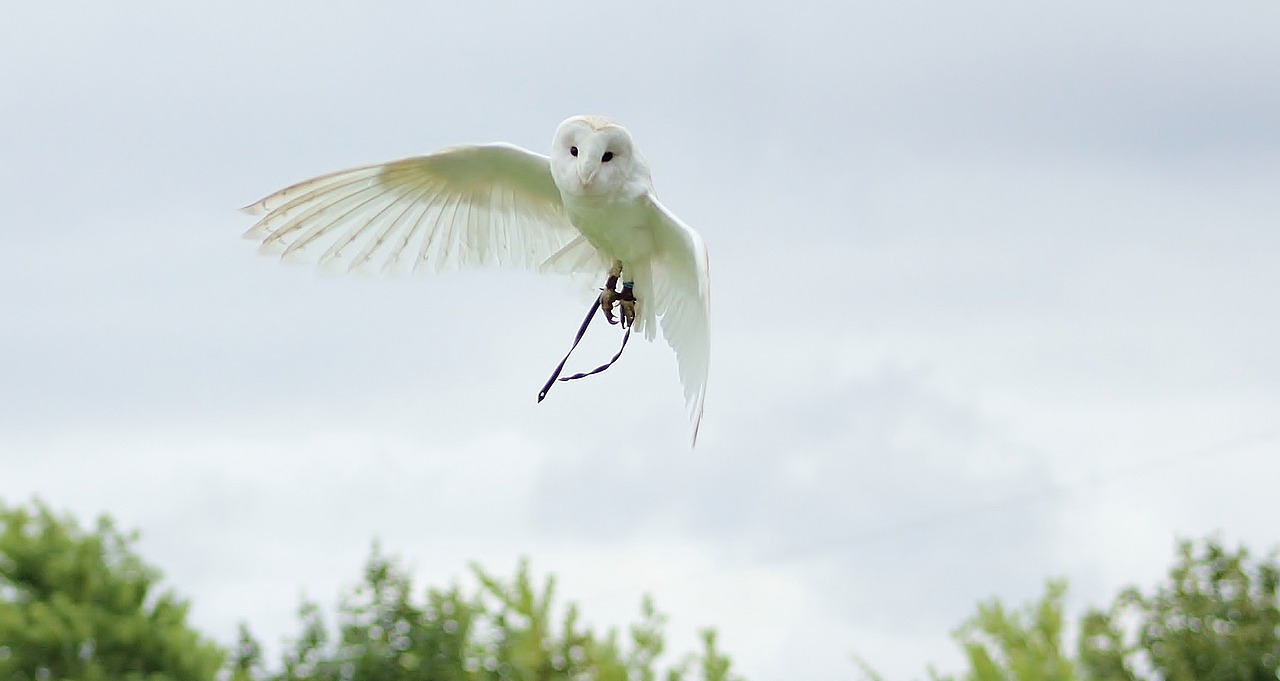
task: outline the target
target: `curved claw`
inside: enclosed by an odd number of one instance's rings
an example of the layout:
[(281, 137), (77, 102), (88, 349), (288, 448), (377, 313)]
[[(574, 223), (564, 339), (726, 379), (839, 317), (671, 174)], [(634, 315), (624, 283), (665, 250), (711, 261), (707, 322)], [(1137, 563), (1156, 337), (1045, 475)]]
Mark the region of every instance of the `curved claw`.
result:
[(618, 322), (613, 315), (613, 309), (615, 302), (619, 300), (619, 295), (611, 288), (602, 289), (599, 299), (601, 309), (607, 322), (612, 325), (616, 325)]
[(605, 287), (601, 289), (599, 300), (601, 309), (607, 322), (612, 325), (617, 325), (620, 321), (613, 316), (614, 303), (621, 303), (621, 322), (624, 328), (631, 326), (635, 317), (635, 298), (631, 288), (632, 282), (625, 282), (622, 291), (615, 290), (622, 271), (622, 261), (616, 261), (609, 272)]
[(624, 284), (623, 288), (616, 296), (621, 310), (622, 322), (624, 328), (630, 327), (634, 322), (636, 311), (636, 299), (630, 284)]

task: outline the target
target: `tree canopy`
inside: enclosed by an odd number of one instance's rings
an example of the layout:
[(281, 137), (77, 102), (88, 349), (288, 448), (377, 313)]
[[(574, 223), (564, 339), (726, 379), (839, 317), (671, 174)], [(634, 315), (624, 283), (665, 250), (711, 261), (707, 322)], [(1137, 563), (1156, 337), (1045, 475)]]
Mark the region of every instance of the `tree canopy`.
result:
[(658, 681), (733, 681), (729, 659), (717, 649), (714, 630), (703, 631), (702, 649), (663, 667), (660, 660), (666, 648), (663, 630), (666, 618), (645, 598), (639, 618), (624, 636), (613, 630), (600, 635), (581, 623), (578, 608), (570, 603), (557, 615), (554, 577), (537, 584), (523, 561), (512, 579), (505, 580), (472, 565), (476, 586), (468, 591), (460, 587), (428, 588), (418, 600), (408, 571), (397, 560), (384, 556), (376, 548), (365, 566), (363, 581), (341, 600), (334, 631), (327, 627), (318, 605), (304, 602), (300, 612), (302, 632), (285, 652), (279, 673), (256, 677), (258, 645), (244, 632), (233, 666), (240, 678), (265, 678), (274, 681), (524, 681)]
[(146, 564), (131, 550), (137, 535), (122, 535), (104, 515), (91, 530), (81, 528), (73, 518), (59, 518), (40, 502), (11, 508), (0, 502), (0, 678), (8, 680), (73, 679), (79, 681), (200, 681), (214, 679), (223, 665), (224, 651), (187, 625), (188, 603), (167, 590), (158, 590), (159, 572)]
[(7, 681), (202, 681), (225, 678), (235, 681), (521, 681), (735, 681), (729, 658), (718, 649), (714, 630), (704, 630), (700, 650), (668, 660), (664, 630), (666, 619), (646, 597), (637, 620), (622, 633), (612, 630), (600, 634), (583, 624), (576, 605), (555, 603), (555, 579), (534, 580), (526, 562), (509, 581), (472, 565), (473, 587), (415, 589), (407, 569), (375, 548), (364, 569), (363, 579), (343, 597), (333, 630), (328, 627), (319, 605), (305, 601), (300, 608), (300, 628), (277, 665), (268, 664), (247, 625), (242, 625), (238, 641), (227, 651), (187, 625), (188, 603), (170, 590), (160, 590), (161, 573), (134, 553), (137, 535), (120, 533), (105, 515), (88, 531), (71, 518), (58, 516), (39, 501), (16, 507), (0, 506), (0, 679)]
[[(137, 535), (121, 533), (105, 515), (89, 530), (37, 501), (17, 508), (0, 503), (0, 679), (18, 681), (649, 681), (740, 681), (711, 628), (703, 631), (699, 650), (681, 655), (668, 654), (664, 617), (647, 597), (635, 621), (623, 629), (599, 632), (584, 623), (575, 604), (557, 604), (555, 578), (535, 579), (525, 561), (508, 580), (473, 564), (465, 586), (415, 588), (409, 569), (375, 547), (357, 584), (345, 593), (330, 623), (314, 601), (300, 605), (298, 633), (289, 639), (278, 661), (267, 661), (247, 624), (228, 650), (187, 625), (188, 602), (160, 585), (161, 574), (133, 552)], [(1041, 599), (1017, 609), (990, 600), (954, 632), (968, 668), (948, 676), (929, 670), (932, 681), (1275, 681), (1280, 678), (1280, 570), (1274, 554), (1259, 560), (1243, 547), (1233, 550), (1213, 539), (1181, 542), (1167, 579), (1149, 589), (1125, 588), (1107, 608), (1088, 610), (1077, 622), (1064, 611), (1066, 581), (1050, 581)], [(865, 675), (880, 678), (865, 664)]]
[[(1214, 539), (1200, 543), (1182, 542), (1167, 581), (1146, 594), (1135, 587), (1123, 591), (1108, 611), (1094, 610), (1084, 617), (1081, 635), (1081, 663), (1092, 679), (1130, 681), (1141, 679), (1161, 679), (1165, 681), (1274, 681), (1280, 677), (1280, 569), (1273, 554), (1268, 560), (1255, 560), (1243, 546), (1233, 552)], [(1127, 620), (1139, 623), (1133, 633), (1123, 625)]]
[[(1277, 595), (1280, 573), (1274, 557), (1256, 561), (1244, 547), (1231, 551), (1213, 538), (1198, 543), (1182, 541), (1167, 580), (1146, 593), (1135, 586), (1122, 591), (1109, 608), (1088, 610), (1074, 630), (1064, 612), (1065, 581), (1051, 581), (1040, 601), (1012, 611), (996, 600), (979, 605), (977, 613), (954, 633), (965, 652), (968, 669), (957, 675), (929, 674), (934, 681), (1275, 681), (1280, 678), (1280, 599)], [(1068, 646), (1069, 637), (1078, 641), (1074, 653)], [(863, 666), (870, 678), (880, 677)]]

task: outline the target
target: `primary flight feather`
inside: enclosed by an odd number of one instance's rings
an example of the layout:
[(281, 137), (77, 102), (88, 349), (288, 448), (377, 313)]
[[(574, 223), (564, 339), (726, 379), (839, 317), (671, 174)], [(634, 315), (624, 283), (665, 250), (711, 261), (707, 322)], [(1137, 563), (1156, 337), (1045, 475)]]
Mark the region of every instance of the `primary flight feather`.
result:
[[(573, 116), (558, 126), (549, 157), (504, 143), (453, 147), (427, 155), (327, 174), (280, 190), (244, 209), (261, 218), (244, 236), (261, 242), (263, 251), (348, 269), (427, 272), (495, 265), (553, 273), (609, 277), (600, 302), (610, 321), (616, 304), (625, 322), (652, 341), (660, 332), (674, 351), (696, 442), (705, 398), (710, 350), (708, 258), (702, 239), (656, 200), (647, 164), (624, 126), (599, 116)], [(618, 278), (624, 283), (620, 292), (613, 289)]]

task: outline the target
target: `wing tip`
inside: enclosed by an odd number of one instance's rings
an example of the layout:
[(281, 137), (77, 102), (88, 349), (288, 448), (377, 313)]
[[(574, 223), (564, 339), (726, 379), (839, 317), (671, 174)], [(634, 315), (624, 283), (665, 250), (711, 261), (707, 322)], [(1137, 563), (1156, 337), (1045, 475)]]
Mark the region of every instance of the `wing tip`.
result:
[(269, 240), (264, 240), (259, 246), (257, 250), (258, 254), (266, 256), (280, 256), (283, 261), (286, 249), (285, 245), (277, 241)]
[(705, 393), (698, 395), (694, 404), (694, 408), (690, 410), (690, 417), (692, 421), (692, 430), (690, 444), (690, 450), (695, 449), (698, 441), (701, 423), (703, 419), (705, 403)]
[(266, 228), (262, 226), (262, 222), (254, 225), (244, 232), (242, 233), (241, 238), (248, 240), (259, 241), (264, 240), (270, 233)]
[(268, 212), (266, 206), (266, 199), (262, 199), (237, 209), (243, 213), (254, 216), (260, 216), (265, 214)]

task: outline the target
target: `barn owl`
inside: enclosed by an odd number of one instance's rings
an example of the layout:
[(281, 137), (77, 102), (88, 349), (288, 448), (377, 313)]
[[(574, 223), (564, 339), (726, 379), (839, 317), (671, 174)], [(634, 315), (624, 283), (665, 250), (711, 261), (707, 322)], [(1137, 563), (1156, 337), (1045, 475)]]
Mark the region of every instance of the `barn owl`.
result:
[(561, 122), (554, 135), (550, 157), (505, 143), (450, 147), (431, 154), (336, 172), (291, 185), (243, 209), (261, 219), (243, 236), (261, 242), (263, 252), (354, 270), (371, 268), (386, 272), (407, 270), (422, 273), (495, 265), (559, 274), (585, 274), (606, 278), (599, 302), (611, 323), (616, 308), (623, 324), (652, 341), (660, 334), (675, 352), (695, 444), (703, 413), (710, 355), (709, 276), (707, 252), (701, 237), (662, 205), (655, 196), (647, 164), (626, 128), (602, 116), (578, 115)]

